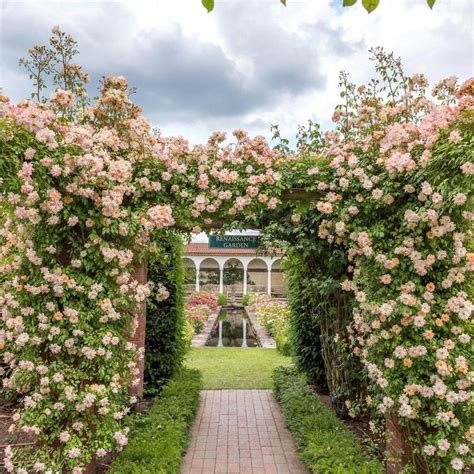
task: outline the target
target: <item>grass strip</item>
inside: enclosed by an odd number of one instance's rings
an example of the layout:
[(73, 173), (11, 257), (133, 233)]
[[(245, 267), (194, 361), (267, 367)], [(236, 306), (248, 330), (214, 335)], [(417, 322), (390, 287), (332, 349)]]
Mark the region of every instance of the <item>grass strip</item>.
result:
[(202, 373), (204, 389), (269, 389), (273, 387), (272, 375), (274, 367), (292, 365), (292, 359), (281, 355), (276, 349), (228, 347), (221, 348), (213, 347), (191, 348), (186, 355), (185, 363), (187, 367), (198, 369)]
[(369, 459), (355, 437), (328, 407), (326, 407), (308, 385), (305, 377), (293, 368), (285, 367), (279, 367), (274, 370), (274, 394), (281, 406), (286, 424), (292, 433), (299, 449), (301, 459), (313, 473), (324, 474), (377, 474), (385, 472), (379, 461)]
[(187, 446), (190, 428), (199, 405), (199, 394), (202, 384), (201, 374), (196, 370), (183, 368), (168, 382), (148, 413), (143, 415), (136, 415), (131, 424), (131, 431), (129, 437), (129, 443), (124, 450), (117, 458), (109, 472), (113, 474), (153, 474), (164, 473), (168, 474), (179, 473), (183, 454)]

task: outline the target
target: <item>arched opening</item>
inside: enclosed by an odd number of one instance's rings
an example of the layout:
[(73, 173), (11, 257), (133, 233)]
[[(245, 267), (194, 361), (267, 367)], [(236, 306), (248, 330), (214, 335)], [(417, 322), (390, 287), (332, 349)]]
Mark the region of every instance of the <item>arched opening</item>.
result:
[(276, 297), (283, 298), (287, 296), (287, 287), (284, 275), (281, 266), (282, 259), (280, 258), (273, 262), (271, 268), (271, 285), (270, 294)]
[(196, 291), (196, 267), (195, 263), (192, 259), (188, 257), (184, 257), (182, 260), (183, 262), (184, 284), (186, 294), (192, 293), (192, 292)]
[(224, 263), (223, 272), (223, 282), (224, 292), (230, 296), (234, 294), (236, 298), (240, 298), (244, 292), (244, 267), (242, 263), (239, 259), (235, 258), (230, 258)]
[(219, 292), (219, 265), (216, 259), (209, 257), (202, 261), (199, 267), (199, 291), (206, 291)]
[(268, 268), (267, 264), (263, 259), (259, 258), (255, 258), (249, 262), (247, 269), (247, 293), (266, 293), (268, 288)]

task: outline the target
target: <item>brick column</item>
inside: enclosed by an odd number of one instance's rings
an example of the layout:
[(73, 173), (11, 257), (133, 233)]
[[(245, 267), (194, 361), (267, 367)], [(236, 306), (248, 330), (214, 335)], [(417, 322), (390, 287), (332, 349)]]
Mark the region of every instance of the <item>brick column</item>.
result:
[[(134, 322), (136, 326), (136, 330), (129, 340), (131, 342), (144, 352), (145, 348), (146, 316), (146, 303), (144, 302), (138, 305), (135, 311), (135, 317)], [(143, 397), (144, 369), (144, 357), (141, 357), (137, 365), (139, 372), (139, 376), (140, 382), (136, 386), (131, 385), (129, 389), (129, 394), (136, 397), (141, 398)], [(132, 276), (139, 284), (143, 284), (147, 283), (147, 262), (144, 262), (137, 265)]]
[(414, 455), (408, 443), (406, 430), (399, 425), (397, 417), (394, 415), (390, 415), (386, 420), (386, 428), (389, 435), (389, 438), (387, 442), (387, 449), (389, 457), (389, 460), (386, 465), (386, 474), (398, 474), (402, 471), (403, 467), (414, 461), (415, 465), (416, 473), (421, 474), (429, 474), (429, 471), (425, 464), (420, 456)]

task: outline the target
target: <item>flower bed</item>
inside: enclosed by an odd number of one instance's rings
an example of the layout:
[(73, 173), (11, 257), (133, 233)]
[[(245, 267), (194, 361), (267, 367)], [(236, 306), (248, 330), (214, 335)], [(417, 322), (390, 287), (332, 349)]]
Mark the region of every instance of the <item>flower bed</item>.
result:
[(191, 295), (189, 299), (185, 303), (185, 318), (188, 324), (192, 325), (195, 334), (199, 333), (203, 328), (210, 315), (218, 308), (218, 297), (214, 293), (206, 292), (198, 292)]
[(262, 294), (253, 293), (249, 295), (248, 302), (249, 309), (255, 313), (258, 321), (269, 335), (275, 339), (278, 351), (285, 355), (291, 355), (291, 343), (289, 339), (290, 327), (290, 322), (291, 312), (285, 303), (277, 301), (270, 296)]

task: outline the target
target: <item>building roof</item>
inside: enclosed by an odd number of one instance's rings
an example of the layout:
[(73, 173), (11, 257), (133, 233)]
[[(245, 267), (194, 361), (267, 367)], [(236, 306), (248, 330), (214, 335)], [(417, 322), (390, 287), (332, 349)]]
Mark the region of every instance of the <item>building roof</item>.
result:
[[(186, 245), (184, 249), (184, 255), (207, 255), (211, 256), (216, 255), (229, 255), (250, 256), (254, 256), (263, 255), (262, 252), (257, 249), (227, 248), (209, 248), (207, 243), (191, 243)], [(282, 256), (282, 251), (278, 249), (275, 255)]]

